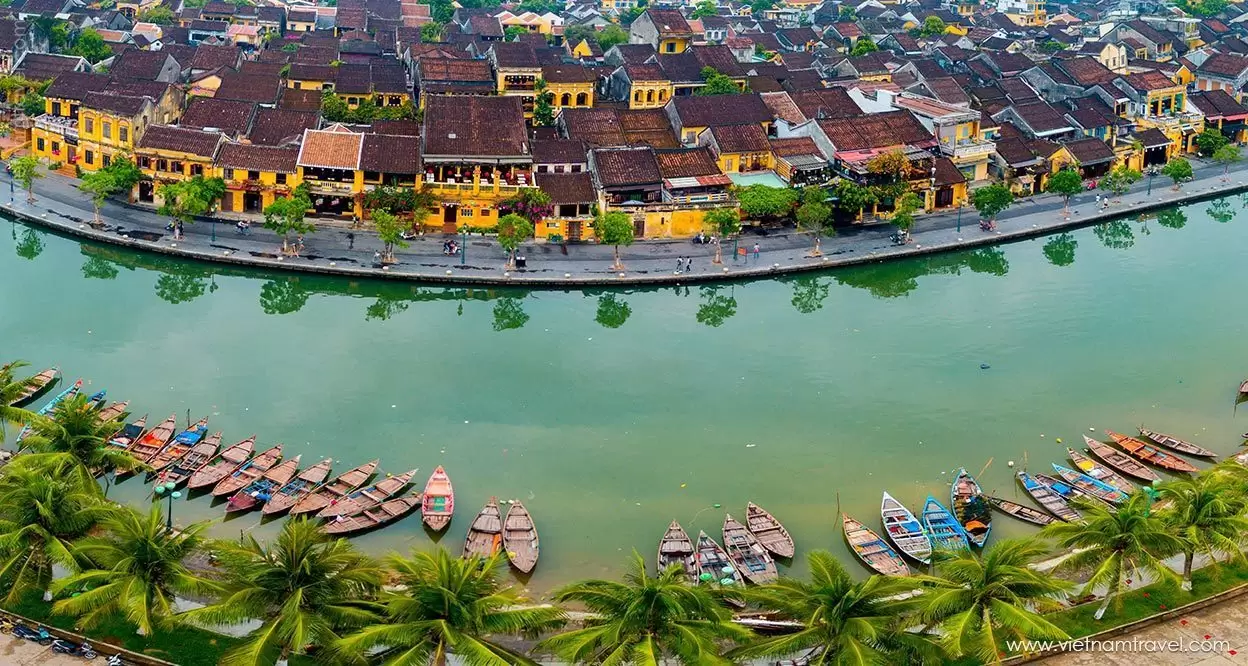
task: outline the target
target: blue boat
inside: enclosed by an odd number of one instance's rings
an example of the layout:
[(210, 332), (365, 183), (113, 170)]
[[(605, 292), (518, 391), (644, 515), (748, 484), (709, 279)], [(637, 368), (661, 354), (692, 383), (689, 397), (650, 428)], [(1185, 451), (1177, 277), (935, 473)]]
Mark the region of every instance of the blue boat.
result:
[(1076, 510), (1069, 506), (1061, 494), (1046, 484), (1032, 477), (1025, 472), (1019, 470), (1017, 477), (1027, 493), (1034, 499), (1047, 511), (1063, 521), (1072, 522), (1082, 519), (1080, 515)]
[(1082, 499), (1088, 499), (1101, 502), (1107, 505), (1111, 505), (1107, 502), (1105, 502), (1071, 484), (1047, 475), (1040, 474), (1036, 474), (1035, 479), (1042, 484), (1049, 488), (1066, 502), (1069, 503)]
[(1079, 491), (1105, 502), (1116, 505), (1128, 499), (1128, 494), (1120, 489), (1078, 471), (1053, 463), (1053, 468), (1062, 479)]
[(151, 469), (152, 474), (162, 471), (171, 464), (179, 460), (206, 436), (208, 429), (208, 418), (205, 417), (176, 436), (158, 452), (150, 457), (146, 462)]
[(101, 390), (91, 395), (88, 399), (88, 403), (92, 409), (98, 409), (103, 406), (106, 396), (107, 390)]
[(936, 500), (933, 496), (929, 495), (926, 500), (921, 516), (923, 526), (935, 549), (955, 551), (962, 549), (969, 549), (969, 540), (963, 527), (952, 513)]
[[(79, 393), (83, 384), (83, 379), (78, 379), (75, 383), (54, 397), (46, 404), (36, 412), (41, 416), (47, 416), (52, 413), (54, 409), (65, 400)], [(31, 428), (28, 423), (21, 430), (15, 439), (15, 443), (20, 445), (21, 441), (31, 432)], [(22, 449), (19, 445), (18, 450)]]

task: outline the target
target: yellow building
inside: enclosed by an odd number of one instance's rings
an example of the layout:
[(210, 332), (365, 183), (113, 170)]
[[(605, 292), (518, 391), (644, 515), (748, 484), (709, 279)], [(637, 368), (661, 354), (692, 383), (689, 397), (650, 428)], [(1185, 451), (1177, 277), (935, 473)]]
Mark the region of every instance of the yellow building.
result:
[(329, 65), (298, 63), (291, 63), (286, 78), (286, 88), (321, 91), (326, 90), (333, 90), (336, 77), (336, 68)]
[(336, 216), (344, 218), (363, 217), (364, 172), (360, 169), (360, 160), (363, 147), (364, 135), (350, 130), (340, 124), (334, 124), (323, 130), (305, 130), (297, 159), (297, 180), (306, 185), (316, 214)]
[(1127, 94), (1130, 101), (1123, 116), (1135, 121), (1137, 129), (1155, 129), (1163, 133), (1172, 143), (1171, 156), (1175, 154), (1196, 152), (1195, 137), (1204, 130), (1204, 120), (1201, 114), (1188, 111), (1186, 87), (1175, 83), (1172, 79), (1154, 69), (1131, 74), (1116, 81), (1115, 84)]
[(679, 11), (671, 9), (658, 9), (650, 8), (634, 21), (629, 28), (630, 44), (651, 44), (659, 54), (675, 54), (682, 53), (692, 45), (695, 36), (692, 29), (685, 18)]
[(278, 147), (236, 143), (226, 143), (221, 146), (214, 164), (216, 176), (222, 178), (226, 186), (226, 193), (221, 202), (221, 210), (225, 212), (243, 212), (259, 214), (278, 198), (288, 197), (300, 183), (297, 164), (299, 149), (295, 147)]
[(79, 145), (77, 149), (77, 162), (83, 170), (92, 171), (104, 168), (120, 155), (128, 155), (134, 152), (136, 144), (140, 140), (154, 117), (154, 106), (150, 98), (118, 95), (106, 93), (89, 93), (79, 109)]
[(286, 30), (293, 33), (312, 32), (316, 30), (317, 16), (316, 10), (292, 9), (287, 13), (286, 20)]
[(546, 35), (554, 34), (555, 26), (563, 26), (563, 19), (554, 13), (538, 14), (534, 12), (524, 12), (517, 14), (504, 10), (496, 16), (503, 28), (514, 27), (522, 28), (530, 32)]
[(938, 140), (940, 153), (949, 158), (968, 181), (985, 181), (988, 177), (988, 165), (995, 150), (995, 143), (983, 139), (980, 125), (982, 117), (981, 113), (927, 97), (902, 92), (895, 100), (895, 106), (911, 111)]
[(167, 125), (152, 125), (145, 130), (134, 152), (135, 163), (146, 177), (136, 185), (136, 200), (159, 205), (163, 202), (159, 194), (159, 187), (163, 184), (185, 180), (198, 176), (213, 177), (215, 173), (214, 160), (224, 137), (220, 134)]
[(766, 133), (760, 125), (753, 124), (713, 127), (702, 131), (698, 136), (698, 145), (708, 146), (716, 157), (717, 163), (721, 171), (727, 174), (769, 170), (775, 167), (770, 144)]
[(612, 76), (612, 87), (628, 100), (629, 109), (662, 108), (675, 95), (675, 85), (656, 64), (628, 64), (618, 68)]
[(541, 77), (552, 97), (552, 104), (556, 109), (571, 108), (591, 108), (594, 103), (596, 76), (591, 71), (580, 65), (549, 65), (542, 67)]

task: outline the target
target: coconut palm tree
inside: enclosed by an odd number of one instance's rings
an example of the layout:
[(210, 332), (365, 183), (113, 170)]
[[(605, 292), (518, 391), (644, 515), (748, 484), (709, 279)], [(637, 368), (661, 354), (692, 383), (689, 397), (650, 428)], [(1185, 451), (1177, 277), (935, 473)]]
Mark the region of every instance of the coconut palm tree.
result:
[(1139, 579), (1142, 574), (1148, 574), (1162, 582), (1177, 582), (1178, 576), (1164, 564), (1164, 559), (1183, 550), (1184, 541), (1172, 533), (1161, 517), (1150, 511), (1151, 498), (1144, 492), (1133, 493), (1123, 504), (1114, 509), (1099, 503), (1089, 503), (1080, 507), (1085, 519), (1075, 523), (1055, 523), (1044, 528), (1040, 534), (1055, 541), (1061, 548), (1075, 551), (1058, 566), (1057, 571), (1091, 570), (1091, 576), (1083, 586), (1082, 593), (1087, 594), (1100, 587), (1106, 588), (1105, 600), (1095, 614), (1096, 619), (1101, 619), (1111, 603), (1123, 592), (1127, 578)]
[(49, 588), (54, 564), (76, 572), (81, 564), (72, 549), (72, 543), (83, 536), (108, 514), (109, 509), (101, 500), (100, 488), (93, 483), (84, 485), (72, 466), (64, 462), (38, 460), (36, 456), (23, 456), (10, 461), (0, 478), (0, 589), (7, 589), (6, 601), (13, 603), (32, 590), (43, 591), (45, 600), (51, 600)]
[(460, 559), (439, 548), (434, 552), (415, 552), (411, 557), (391, 556), (387, 562), (402, 586), (402, 591), (384, 596), (379, 621), (345, 637), (336, 644), (336, 652), (362, 663), (407, 664), (445, 664), (449, 652), (465, 663), (481, 666), (504, 666), (535, 663), (523, 655), (484, 637), (492, 634), (532, 636), (564, 625), (564, 613), (555, 607), (520, 607), (524, 600), (517, 591), (499, 582), (499, 569), (504, 565), (501, 557)]
[(121, 615), (136, 626), (140, 635), (149, 635), (156, 629), (168, 629), (175, 618), (174, 603), (176, 595), (203, 595), (219, 593), (220, 589), (217, 584), (194, 574), (184, 564), (184, 559), (205, 545), (201, 534), (209, 523), (200, 522), (172, 531), (168, 530), (160, 506), (156, 503), (145, 516), (128, 507), (118, 507), (101, 524), (104, 530), (102, 535), (89, 537), (74, 545), (73, 550), (78, 560), (84, 563), (84, 571), (54, 582), (51, 590), (58, 596), (67, 591), (82, 593), (57, 601), (53, 608), (54, 612), (78, 617), (80, 627), (89, 628), (112, 616)]
[(38, 420), (38, 415), (31, 411), (11, 405), (18, 399), (29, 384), (32, 378), (14, 379), (14, 372), (30, 364), (23, 361), (17, 360), (0, 366), (0, 443), (4, 443), (6, 436), (6, 426), (13, 425), (18, 427)]
[(1158, 513), (1184, 541), (1182, 550), (1184, 558), (1181, 588), (1190, 591), (1192, 584), (1191, 576), (1194, 557), (1199, 552), (1208, 555), (1216, 565), (1218, 555), (1244, 560), (1242, 549), (1248, 539), (1248, 519), (1244, 516), (1248, 507), (1248, 500), (1240, 490), (1241, 485), (1223, 474), (1203, 473), (1192, 478), (1175, 480), (1156, 486), (1159, 496), (1170, 503)]
[(1069, 638), (1064, 631), (1044, 618), (1040, 613), (1061, 607), (1057, 599), (1072, 587), (1069, 583), (1031, 567), (1049, 551), (1044, 544), (1033, 539), (1010, 539), (998, 542), (978, 554), (965, 549), (955, 552), (941, 550), (934, 554), (936, 575), (924, 578), (930, 587), (923, 596), (923, 608), (919, 618), (928, 625), (940, 625), (943, 645), (952, 658), (971, 657), (980, 663), (999, 663), (998, 642), (1003, 637), (1024, 640), (1063, 640)]
[(356, 550), (348, 541), (327, 536), (319, 525), (301, 517), (287, 521), (273, 544), (263, 545), (250, 535), (238, 543), (225, 544), (215, 551), (227, 574), (218, 602), (183, 614), (178, 618), (203, 625), (227, 625), (258, 619), (262, 624), (248, 634), (246, 642), (225, 654), (221, 666), (267, 666), (286, 661), (291, 654), (303, 654), (309, 645), (328, 646), (339, 639), (344, 630), (355, 629), (375, 621), (373, 598), (381, 588), (382, 572), (375, 561)]
[(588, 580), (568, 585), (555, 592), (557, 602), (578, 602), (598, 617), (587, 621), (585, 627), (556, 635), (539, 643), (536, 650), (549, 652), (571, 663), (631, 664), (635, 666), (657, 666), (662, 663), (710, 665), (733, 663), (719, 654), (722, 643), (740, 643), (751, 636), (747, 630), (732, 623), (730, 613), (716, 601), (708, 589), (689, 585), (677, 566), (653, 576), (648, 575), (643, 557), (635, 552), (623, 582)]
[(76, 467), (78, 473), (85, 482), (92, 480), (94, 471), (104, 469), (132, 470), (141, 466), (140, 462), (129, 453), (108, 445), (108, 438), (121, 429), (122, 424), (116, 421), (100, 422), (99, 413), (86, 396), (80, 394), (65, 399), (53, 411), (49, 418), (33, 423), (32, 434), (22, 441), (24, 446), (32, 451), (34, 455), (56, 461), (66, 461)]
[(805, 627), (794, 633), (763, 639), (729, 653), (730, 657), (780, 656), (807, 653), (806, 662), (812, 666), (852, 664), (903, 663), (940, 663), (941, 650), (923, 635), (905, 632), (904, 617), (917, 608), (917, 598), (901, 598), (920, 584), (916, 579), (878, 576), (855, 582), (833, 555), (825, 551), (814, 551), (807, 556), (812, 575), (810, 582), (784, 577), (779, 582), (744, 591), (743, 596), (778, 618), (801, 623)]

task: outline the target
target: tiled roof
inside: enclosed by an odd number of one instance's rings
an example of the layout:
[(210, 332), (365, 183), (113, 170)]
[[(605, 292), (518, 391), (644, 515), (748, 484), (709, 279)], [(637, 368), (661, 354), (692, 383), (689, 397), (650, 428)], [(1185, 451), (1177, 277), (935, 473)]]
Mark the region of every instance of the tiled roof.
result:
[(1150, 70), (1146, 71), (1133, 73), (1125, 77), (1126, 83), (1136, 90), (1144, 92), (1179, 87), (1176, 83), (1167, 76), (1157, 71)]
[(940, 101), (952, 104), (956, 104), (969, 105), (970, 99), (963, 88), (951, 77), (942, 77), (938, 78), (930, 78), (923, 83), (931, 93)]
[(1229, 54), (1216, 54), (1205, 60), (1197, 69), (1197, 74), (1221, 76), (1227, 78), (1235, 78), (1241, 75), (1248, 67), (1248, 57)]
[(1100, 113), (1091, 109), (1077, 109), (1075, 110), (1066, 112), (1066, 117), (1076, 123), (1080, 128), (1089, 130), (1108, 126), (1113, 122)]
[(245, 135), (248, 131), (255, 113), (255, 104), (249, 102), (200, 97), (193, 97), (189, 103), (179, 122), (180, 126), (195, 128), (218, 128), (232, 134)]
[(1248, 114), (1248, 109), (1223, 90), (1219, 88), (1209, 91), (1191, 93), (1188, 99), (1204, 116), (1213, 118), (1222, 117), (1240, 116)]
[(657, 64), (626, 64), (623, 67), (628, 79), (633, 82), (648, 81), (662, 81), (667, 80), (666, 75)]
[(1034, 131), (1039, 133), (1068, 128), (1068, 124), (1059, 112), (1047, 103), (1041, 101), (1025, 104), (1017, 105), (1013, 107), (1015, 114), (1025, 122)]
[(219, 166), (229, 168), (285, 173), (296, 173), (299, 149), (295, 147), (277, 147), (226, 142), (222, 145), (215, 162)]
[(547, 65), (542, 68), (542, 78), (549, 83), (594, 83), (597, 77), (593, 70), (577, 64)]
[(420, 140), (418, 136), (368, 133), (364, 135), (360, 164), (361, 170), (392, 174), (414, 175), (421, 172), (420, 153)]
[(572, 164), (585, 162), (587, 158), (587, 148), (585, 143), (578, 139), (555, 139), (535, 141), (533, 145), (533, 160), (535, 164)]
[(1116, 158), (1114, 151), (1103, 140), (1092, 137), (1068, 142), (1065, 146), (1080, 164), (1087, 165), (1093, 165), (1115, 160)]
[(129, 49), (115, 59), (109, 73), (112, 77), (151, 80), (156, 79), (170, 56), (162, 51), (146, 51), (135, 49)]
[(682, 14), (677, 10), (657, 9), (650, 8), (645, 11), (655, 26), (660, 36), (666, 36), (671, 35), (680, 36), (692, 34), (692, 29)]
[(319, 114), (292, 110), (259, 108), (257, 111), (248, 136), (253, 143), (263, 145), (278, 145), (299, 140), (305, 130), (317, 128)]
[(746, 93), (737, 95), (716, 95), (675, 97), (672, 101), (677, 116), (684, 127), (703, 127), (770, 122), (773, 118), (770, 110), (758, 94)]
[(371, 64), (371, 76), (373, 92), (391, 94), (408, 92), (406, 73), (402, 65), (397, 62), (380, 61)]
[(285, 67), (285, 63), (279, 62), (271, 62), (256, 60), (248, 60), (242, 62), (238, 70), (245, 75), (260, 75), (274, 77), (280, 77), (282, 69)]
[(1079, 57), (1066, 60), (1054, 61), (1053, 66), (1063, 71), (1081, 86), (1089, 86), (1099, 83), (1105, 83), (1111, 81), (1116, 75), (1093, 57)]
[(1025, 55), (1005, 52), (994, 52), (987, 56), (1000, 72), (1006, 75), (1023, 71), (1034, 66), (1036, 64)]
[(432, 58), (426, 57), (420, 59), (417, 66), (419, 70), (421, 82), (425, 85), (431, 82), (460, 82), (464, 81), (475, 82), (487, 81), (492, 84), (494, 80), (489, 63), (484, 60), (453, 58)]
[(269, 104), (275, 104), (278, 100), (281, 90), (281, 80), (276, 77), (270, 77), (262, 75), (249, 75), (227, 71), (222, 77), (222, 81), (215, 94), (216, 98), (238, 100)]
[(681, 146), (672, 129), (669, 119), (662, 109), (620, 109), (616, 111), (620, 129), (623, 133), (624, 141), (626, 145), (648, 145), (654, 148), (673, 148)]
[(503, 29), (497, 18), (490, 16), (473, 16), (469, 21), (469, 28), (472, 34), (478, 35), (484, 37), (503, 37), (504, 33)]
[(492, 44), (490, 49), (493, 53), (493, 57), (498, 67), (503, 68), (523, 68), (527, 69), (536, 68), (540, 66), (535, 49), (531, 44), (516, 42), (498, 42)]
[(916, 144), (933, 140), (932, 134), (908, 111), (899, 110), (888, 112), (869, 114), (858, 117), (831, 118), (817, 121), (819, 126), (826, 134), (838, 151), (845, 151), (884, 148), (901, 144)]
[(380, 134), (398, 135), (407, 136), (420, 136), (420, 124), (411, 120), (378, 120), (373, 122), (371, 127), (373, 132)]
[(320, 90), (304, 89), (282, 88), (277, 108), (294, 111), (319, 112), (323, 94)]
[(422, 136), (425, 155), (504, 156), (524, 156), (530, 154), (521, 101), (518, 97), (482, 97), (478, 96), (456, 97), (430, 96), (426, 102)]
[(591, 153), (595, 172), (599, 183), (604, 187), (619, 187), (660, 184), (663, 178), (653, 149), (649, 147), (639, 148), (608, 148), (595, 150)]
[(639, 64), (645, 62), (657, 54), (655, 48), (649, 44), (618, 44), (607, 51), (610, 52), (615, 52), (623, 63), (634, 63)]
[(371, 73), (369, 65), (351, 64), (342, 64), (335, 68), (334, 83), (335, 92), (341, 94), (367, 94), (371, 92)]
[(146, 129), (139, 144), (139, 149), (160, 150), (181, 152), (209, 159), (213, 158), (219, 145), (223, 139), (222, 135), (199, 130), (165, 125), (152, 125)]
[(778, 157), (785, 157), (814, 155), (822, 158), (824, 157), (813, 139), (809, 137), (791, 137), (793, 138), (775, 139), (771, 139), (770, 142), (771, 151)]
[(297, 159), (297, 165), (306, 167), (329, 168), (345, 170), (355, 170), (359, 168), (364, 135), (350, 131), (334, 129), (324, 130), (310, 130), (305, 130)]
[(661, 175), (666, 179), (688, 178), (723, 175), (715, 159), (708, 147), (656, 151), (656, 157)]
[(840, 87), (812, 90), (790, 93), (790, 97), (806, 118), (838, 118), (859, 116), (863, 113), (861, 108), (856, 104), (845, 89)]
[(235, 67), (238, 63), (241, 51), (236, 45), (208, 45), (204, 44), (197, 47), (189, 66), (193, 70), (211, 70), (223, 67)]
[(709, 130), (714, 138), (721, 153), (767, 152), (770, 148), (766, 133), (759, 124), (744, 124), (714, 127)]
[(287, 78), (293, 80), (305, 80), (326, 82), (330, 82), (334, 81), (336, 75), (335, 68), (327, 64), (291, 63)]
[(1128, 26), (1137, 33), (1146, 39), (1157, 44), (1162, 44), (1170, 41), (1170, 37), (1153, 27), (1143, 20), (1136, 19), (1128, 22)]
[(563, 109), (559, 119), (566, 129), (569, 138), (582, 140), (591, 145), (604, 147), (625, 145), (625, 140), (616, 109), (607, 107), (577, 109), (575, 108)]
[(1163, 133), (1159, 130), (1154, 128), (1141, 130), (1134, 133), (1134, 138), (1142, 143), (1145, 149), (1164, 147), (1171, 145), (1171, 140)]
[(536, 174), (537, 184), (540, 189), (548, 195), (553, 205), (594, 203), (597, 199), (591, 174), (587, 172), (580, 173), (566, 173), (562, 174), (544, 173)]
[(804, 122), (807, 118), (787, 92), (781, 92), (769, 93), (760, 93), (761, 98), (771, 111), (774, 117), (781, 119), (794, 124)]
[(60, 55), (56, 54), (28, 53), (21, 60), (19, 67), (13, 72), (31, 80), (40, 81), (52, 79), (64, 73), (72, 71), (85, 61), (77, 56)]
[(1036, 156), (1031, 151), (1023, 140), (1016, 138), (1004, 138), (998, 140), (995, 144), (997, 154), (1010, 166), (1018, 166), (1037, 160)]
[(744, 72), (730, 49), (726, 46), (718, 45), (716, 46), (700, 46), (689, 48), (684, 53), (658, 56), (658, 63), (666, 75), (670, 80), (684, 82), (702, 81), (701, 71), (706, 67), (710, 67), (721, 73), (731, 77), (744, 77)]
[(1040, 99), (1034, 89), (1029, 86), (1023, 79), (1011, 77), (998, 82), (999, 88), (1005, 92), (1009, 99), (1017, 103)]
[(127, 96), (104, 92), (89, 92), (82, 103), (83, 107), (125, 117), (131, 117), (140, 113), (151, 102), (147, 97)]

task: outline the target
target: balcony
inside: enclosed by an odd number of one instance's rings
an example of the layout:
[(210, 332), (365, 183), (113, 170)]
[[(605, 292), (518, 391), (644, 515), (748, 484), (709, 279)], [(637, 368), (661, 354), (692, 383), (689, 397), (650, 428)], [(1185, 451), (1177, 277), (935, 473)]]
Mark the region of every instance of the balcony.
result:
[(310, 191), (317, 194), (353, 195), (353, 182), (344, 182), (307, 179), (306, 182)]
[(993, 142), (970, 140), (964, 140), (952, 145), (944, 143), (940, 144), (941, 152), (945, 155), (951, 157), (956, 161), (973, 161), (990, 156), (996, 150)]
[(68, 139), (77, 140), (79, 135), (78, 128), (78, 122), (76, 118), (71, 118), (44, 114), (34, 119), (34, 126), (47, 132), (60, 135)]
[(1185, 133), (1196, 131), (1198, 127), (1203, 126), (1203, 115), (1187, 112), (1169, 115), (1147, 115), (1135, 117), (1136, 124), (1142, 128), (1155, 128), (1164, 132), (1168, 130), (1177, 130)]

